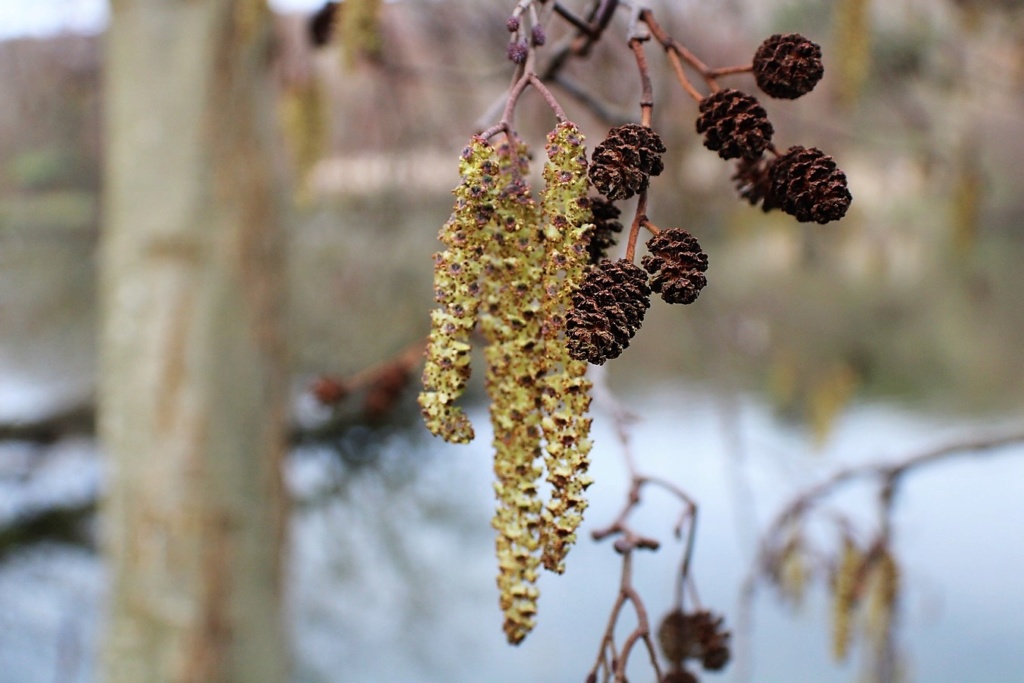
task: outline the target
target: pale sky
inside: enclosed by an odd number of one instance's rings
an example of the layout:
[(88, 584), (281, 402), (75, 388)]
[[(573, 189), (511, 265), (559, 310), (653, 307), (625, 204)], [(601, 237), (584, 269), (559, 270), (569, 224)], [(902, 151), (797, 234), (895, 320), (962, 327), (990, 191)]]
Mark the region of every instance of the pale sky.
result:
[[(106, 23), (108, 12), (108, 0), (0, 0), (0, 39), (25, 36), (38, 37), (61, 32), (95, 33), (101, 30)], [(270, 5), (279, 11), (312, 11), (323, 4), (323, 0), (270, 0)]]

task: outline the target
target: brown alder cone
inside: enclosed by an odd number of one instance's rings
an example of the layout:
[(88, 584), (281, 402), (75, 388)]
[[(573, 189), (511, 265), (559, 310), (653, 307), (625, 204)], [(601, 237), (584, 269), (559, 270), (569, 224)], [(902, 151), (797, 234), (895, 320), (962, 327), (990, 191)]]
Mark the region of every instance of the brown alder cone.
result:
[(759, 88), (771, 97), (783, 99), (795, 99), (811, 91), (821, 79), (824, 72), (821, 47), (798, 33), (772, 35), (761, 44), (755, 54), (753, 61), (753, 72)]
[(693, 235), (681, 228), (664, 229), (648, 240), (647, 247), (650, 253), (641, 260), (642, 265), (652, 276), (650, 283), (651, 289), (661, 295), (662, 299), (671, 304), (689, 304), (694, 302), (707, 283), (704, 273), (708, 267), (708, 258)]
[(623, 258), (615, 262), (605, 260), (591, 269), (581, 286), (573, 295), (572, 307), (566, 318), (569, 354), (575, 359), (599, 365), (620, 355), (641, 325), (646, 310), (650, 305), (650, 290), (644, 270)]
[(704, 134), (704, 146), (718, 153), (722, 159), (744, 158), (758, 160), (770, 143), (774, 130), (764, 109), (755, 97), (734, 89), (723, 89), (704, 98), (699, 105), (700, 114), (696, 123), (696, 132)]
[(845, 174), (837, 167), (834, 158), (817, 149), (794, 146), (776, 159), (769, 169), (771, 186), (768, 196), (772, 203), (801, 222), (816, 222), (822, 224), (841, 219), (846, 213), (852, 200)]
[(596, 189), (610, 201), (627, 199), (647, 189), (650, 177), (660, 175), (664, 168), (660, 155), (667, 151), (658, 134), (651, 129), (640, 124), (630, 123), (611, 129), (605, 140), (594, 149), (588, 176)]

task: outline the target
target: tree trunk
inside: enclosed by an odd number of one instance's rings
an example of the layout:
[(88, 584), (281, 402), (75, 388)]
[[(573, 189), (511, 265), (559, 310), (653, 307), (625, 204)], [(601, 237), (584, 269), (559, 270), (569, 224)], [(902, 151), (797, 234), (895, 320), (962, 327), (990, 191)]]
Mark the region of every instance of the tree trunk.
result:
[(111, 683), (199, 683), (284, 681), (288, 669), (282, 618), (282, 550), (285, 504), (279, 471), (285, 436), (285, 359), (282, 324), (283, 254), (267, 143), (273, 114), (269, 97), (269, 14), (264, 0), (114, 0), (108, 37), (106, 79), (107, 165), (101, 284), (102, 320), (99, 432), (110, 466), (110, 488), (105, 507), (104, 539), (112, 570), (111, 608), (99, 679)]

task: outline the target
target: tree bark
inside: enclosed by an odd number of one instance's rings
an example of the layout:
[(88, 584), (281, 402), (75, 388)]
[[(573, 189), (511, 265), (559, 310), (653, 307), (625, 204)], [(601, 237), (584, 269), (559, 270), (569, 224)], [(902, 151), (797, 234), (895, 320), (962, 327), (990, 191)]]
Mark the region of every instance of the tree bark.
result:
[(279, 471), (285, 443), (286, 381), (283, 335), (283, 255), (268, 147), (273, 112), (269, 98), (270, 18), (264, 0), (114, 0), (108, 37), (106, 78), (107, 164), (101, 274), (102, 320), (98, 430), (110, 467), (110, 491), (104, 509), (104, 543), (113, 573), (107, 638), (101, 658), (99, 680), (114, 683), (256, 683), (285, 681), (288, 667), (282, 618), (282, 550), (286, 505)]

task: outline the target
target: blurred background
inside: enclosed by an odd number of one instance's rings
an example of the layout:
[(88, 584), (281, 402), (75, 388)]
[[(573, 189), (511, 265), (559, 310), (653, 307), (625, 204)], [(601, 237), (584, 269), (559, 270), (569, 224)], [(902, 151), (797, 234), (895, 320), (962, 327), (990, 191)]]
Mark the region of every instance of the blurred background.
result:
[[(692, 569), (706, 605), (725, 616), (739, 661), (703, 681), (872, 680), (871, 647), (855, 638), (851, 657), (835, 662), (829, 562), (814, 569), (798, 600), (761, 589), (746, 623), (740, 600), (768, 523), (786, 501), (844, 466), (900, 459), (949, 442), (1023, 429), (1024, 393), (1024, 3), (1011, 0), (724, 0), (650, 3), (670, 33), (711, 66), (745, 64), (770, 33), (798, 31), (823, 46), (826, 77), (814, 92), (794, 102), (761, 98), (776, 128), (776, 145), (820, 146), (845, 170), (855, 202), (842, 222), (818, 227), (749, 206), (735, 195), (731, 166), (703, 147), (693, 129), (697, 106), (680, 89), (659, 49), (649, 48), (656, 104), (653, 124), (667, 144), (666, 172), (653, 183), (649, 214), (657, 225), (690, 229), (710, 256), (709, 285), (693, 307), (654, 305), (633, 344), (603, 377), (621, 404), (639, 417), (629, 428), (639, 469), (675, 481), (702, 506)], [(308, 22), (321, 3), (278, 0), (273, 78), (277, 94), (279, 191), (287, 203), (289, 348), (298, 426), (331, 428), (294, 449), (285, 472), (292, 499), (288, 599), (295, 682), (584, 680), (617, 590), (620, 564), (609, 544), (589, 541), (589, 530), (610, 523), (625, 499), (628, 479), (611, 412), (596, 405), (592, 505), (566, 577), (543, 576), (538, 629), (519, 649), (504, 645), (495, 595), (488, 437), (480, 387), (476, 387), (478, 439), (468, 447), (447, 446), (421, 428), (411, 385), (385, 413), (320, 406), (306, 391), (316, 376), (349, 377), (399, 355), (428, 332), (436, 233), (449, 214), (459, 151), (470, 134), (493, 123), (511, 71), (504, 54), (510, 1), (395, 1), (380, 10), (380, 51), (312, 45)], [(0, 683), (92, 682), (108, 575), (96, 548), (95, 510), (105, 479), (91, 425), (96, 381), (96, 247), (102, 227), (104, 3), (81, 0), (9, 0), (0, 5), (0, 493)], [(902, 566), (896, 638), (899, 681), (1017, 681), (1024, 675), (1024, 595), (1017, 578), (1024, 574), (1024, 447), (1018, 442), (987, 458), (959, 458), (907, 478), (892, 514), (892, 550)], [(564, 79), (596, 98), (613, 117), (636, 120), (639, 92), (620, 17), (590, 57), (567, 66)], [(671, 542), (676, 503), (651, 495), (637, 524), (665, 542), (661, 551), (637, 558), (635, 581), (655, 619), (668, 609), (680, 548)], [(865, 544), (879, 524), (873, 490), (854, 485), (829, 502)], [(543, 137), (554, 121), (539, 99), (527, 94), (516, 120), (540, 167)], [(551, 89), (595, 145), (610, 127), (562, 84)], [(753, 78), (742, 74), (722, 83), (753, 92)], [(818, 530), (823, 547), (834, 543), (834, 533)], [(636, 681), (654, 677), (637, 661)]]

